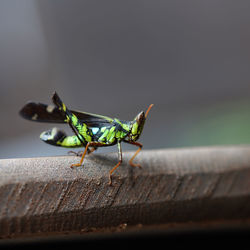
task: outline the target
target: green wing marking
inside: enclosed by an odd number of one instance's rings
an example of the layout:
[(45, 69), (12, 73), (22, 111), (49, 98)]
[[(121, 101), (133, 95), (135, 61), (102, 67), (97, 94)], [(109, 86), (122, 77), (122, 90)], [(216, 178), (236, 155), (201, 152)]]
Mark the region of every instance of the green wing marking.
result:
[[(40, 122), (55, 123), (66, 123), (61, 113), (61, 112), (56, 106), (43, 104), (42, 103), (28, 102), (19, 112), (22, 117), (28, 120)], [(81, 122), (87, 124), (87, 126), (92, 127), (101, 127), (109, 125), (113, 122), (113, 119), (109, 117), (85, 112), (70, 110), (79, 120)]]

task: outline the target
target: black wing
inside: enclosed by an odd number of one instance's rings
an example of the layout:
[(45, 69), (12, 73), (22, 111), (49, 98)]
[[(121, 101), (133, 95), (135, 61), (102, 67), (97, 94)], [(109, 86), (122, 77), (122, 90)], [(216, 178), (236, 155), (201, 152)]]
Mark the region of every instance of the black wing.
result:
[[(41, 103), (29, 102), (20, 110), (19, 114), (24, 118), (33, 121), (41, 122), (54, 123), (64, 123), (66, 122), (60, 111), (56, 106), (43, 104)], [(82, 123), (86, 123), (89, 127), (98, 127), (110, 125), (110, 124), (113, 120), (114, 119), (108, 117), (89, 113), (71, 110), (72, 113), (77, 116), (77, 117)]]

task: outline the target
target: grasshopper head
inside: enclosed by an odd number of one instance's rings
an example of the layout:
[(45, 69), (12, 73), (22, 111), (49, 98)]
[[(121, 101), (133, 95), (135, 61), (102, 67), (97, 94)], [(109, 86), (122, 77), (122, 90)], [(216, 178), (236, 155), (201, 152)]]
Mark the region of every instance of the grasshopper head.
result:
[(129, 140), (132, 141), (137, 141), (139, 138), (142, 132), (146, 118), (150, 109), (152, 108), (153, 104), (151, 104), (145, 114), (143, 111), (139, 113), (131, 123), (131, 127), (129, 136)]
[(129, 140), (134, 141), (138, 140), (143, 129), (145, 121), (145, 115), (143, 111), (139, 113), (132, 122), (131, 124), (131, 128), (130, 133)]

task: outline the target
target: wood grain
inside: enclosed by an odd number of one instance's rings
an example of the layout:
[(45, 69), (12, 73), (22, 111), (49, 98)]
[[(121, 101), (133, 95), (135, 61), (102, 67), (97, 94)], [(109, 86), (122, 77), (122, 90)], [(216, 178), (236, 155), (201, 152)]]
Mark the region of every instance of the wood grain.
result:
[(150, 150), (143, 150), (135, 161), (142, 165), (142, 169), (129, 166), (128, 162), (133, 152), (124, 153), (124, 161), (113, 176), (113, 186), (108, 185), (108, 173), (117, 162), (117, 154), (94, 154), (86, 157), (85, 166), (71, 169), (70, 165), (79, 161), (78, 157), (70, 156), (18, 159), (0, 159), (0, 238), (29, 236), (79, 232), (98, 231), (114, 227), (119, 228), (140, 225), (162, 225), (168, 223), (174, 223), (199, 222), (221, 220), (228, 221), (241, 219), (246, 220), (250, 218), (250, 146), (228, 146), (226, 147), (213, 147), (178, 149)]

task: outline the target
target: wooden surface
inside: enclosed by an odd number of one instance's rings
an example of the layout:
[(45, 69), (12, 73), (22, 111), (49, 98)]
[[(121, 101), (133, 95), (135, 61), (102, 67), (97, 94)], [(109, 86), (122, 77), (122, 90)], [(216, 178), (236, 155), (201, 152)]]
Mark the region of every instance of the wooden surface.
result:
[(132, 154), (131, 152), (124, 152), (124, 161), (113, 176), (113, 186), (108, 185), (108, 174), (117, 161), (117, 154), (93, 154), (87, 157), (84, 167), (71, 169), (70, 165), (79, 161), (79, 157), (69, 156), (20, 159), (8, 159), (0, 160), (0, 238), (9, 238), (79, 232), (99, 231), (113, 229), (121, 230), (131, 227), (158, 226), (170, 223), (179, 223), (219, 221), (249, 220), (250, 216), (250, 146), (230, 146), (226, 147), (217, 147), (159, 150), (143, 150), (134, 161), (142, 165), (142, 169), (130, 167), (128, 161)]

